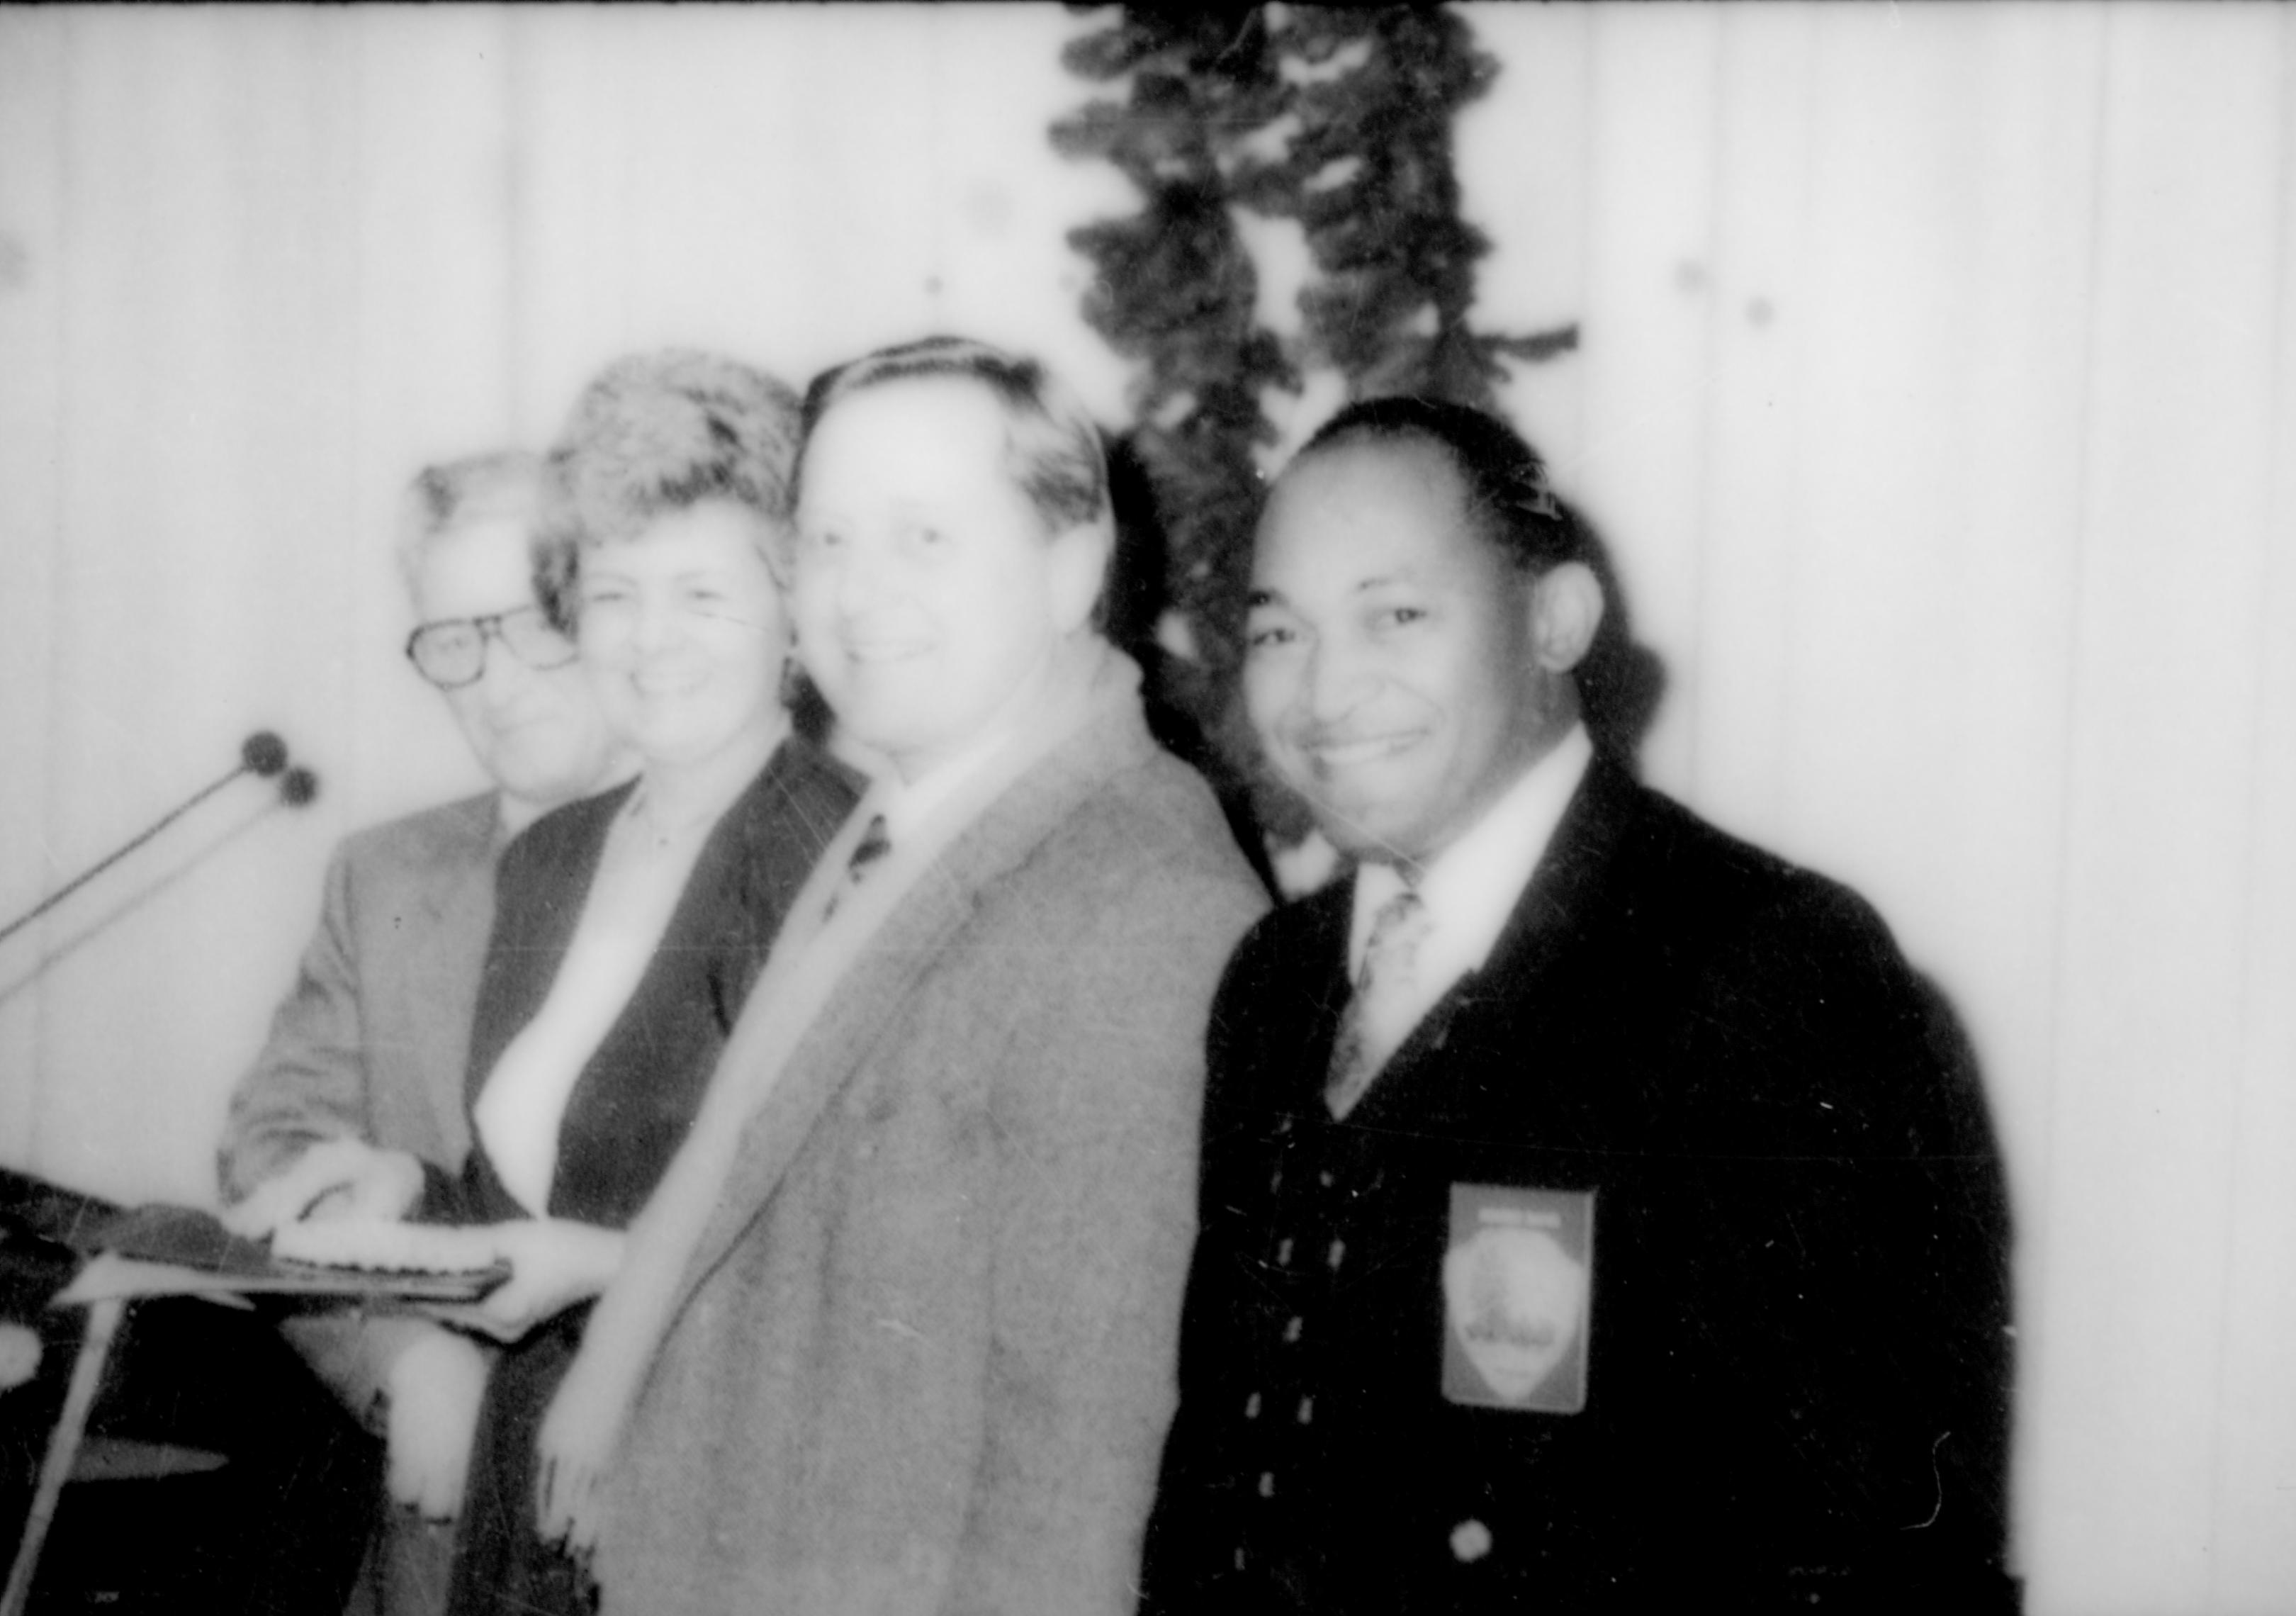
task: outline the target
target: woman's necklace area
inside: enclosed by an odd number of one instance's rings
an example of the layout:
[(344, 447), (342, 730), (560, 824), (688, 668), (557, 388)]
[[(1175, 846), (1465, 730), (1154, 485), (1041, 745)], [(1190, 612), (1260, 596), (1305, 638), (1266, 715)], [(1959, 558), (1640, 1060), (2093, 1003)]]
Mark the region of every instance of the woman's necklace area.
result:
[(724, 805), (714, 805), (701, 812), (690, 811), (676, 818), (668, 817), (642, 783), (630, 798), (619, 819), (619, 827), (631, 842), (647, 851), (666, 852), (692, 844), (718, 820)]

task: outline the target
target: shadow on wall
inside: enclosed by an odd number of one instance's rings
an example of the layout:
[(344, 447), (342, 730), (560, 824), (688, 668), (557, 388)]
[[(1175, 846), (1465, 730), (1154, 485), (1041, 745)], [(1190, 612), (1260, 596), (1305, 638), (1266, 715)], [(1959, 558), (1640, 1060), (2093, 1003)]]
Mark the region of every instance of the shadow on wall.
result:
[(1639, 755), (1665, 691), (1667, 677), (1661, 658), (1634, 637), (1631, 611), (1606, 542), (1587, 515), (1568, 501), (1560, 501), (1565, 518), (1580, 538), (1583, 554), (1601, 585), (1606, 607), (1594, 642), (1577, 672), (1584, 719), (1595, 744), (1639, 777)]

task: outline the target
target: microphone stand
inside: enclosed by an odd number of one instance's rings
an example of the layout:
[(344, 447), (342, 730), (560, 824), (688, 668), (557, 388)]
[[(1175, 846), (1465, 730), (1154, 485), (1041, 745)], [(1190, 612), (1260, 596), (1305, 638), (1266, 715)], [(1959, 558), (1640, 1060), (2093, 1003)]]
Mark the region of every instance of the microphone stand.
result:
[(283, 799), (294, 808), (307, 804), (316, 795), (316, 777), (307, 768), (287, 769), (288, 749), (275, 734), (262, 731), (247, 738), (242, 748), (240, 765), (200, 791), (162, 817), (0, 930), (0, 942), (21, 930), (212, 796), (247, 773), (267, 778), (287, 772), (281, 787)]

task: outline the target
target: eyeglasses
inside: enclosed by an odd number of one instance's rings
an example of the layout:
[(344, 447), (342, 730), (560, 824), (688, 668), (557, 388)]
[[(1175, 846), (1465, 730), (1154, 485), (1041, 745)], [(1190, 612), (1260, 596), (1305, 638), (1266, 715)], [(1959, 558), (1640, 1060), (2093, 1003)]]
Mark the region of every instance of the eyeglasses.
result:
[(505, 612), (427, 623), (415, 629), (406, 642), (406, 653), (424, 678), (440, 689), (454, 689), (473, 684), (484, 676), (488, 638), (497, 639), (519, 662), (539, 672), (564, 666), (578, 654), (574, 644), (552, 626), (539, 607), (529, 605)]

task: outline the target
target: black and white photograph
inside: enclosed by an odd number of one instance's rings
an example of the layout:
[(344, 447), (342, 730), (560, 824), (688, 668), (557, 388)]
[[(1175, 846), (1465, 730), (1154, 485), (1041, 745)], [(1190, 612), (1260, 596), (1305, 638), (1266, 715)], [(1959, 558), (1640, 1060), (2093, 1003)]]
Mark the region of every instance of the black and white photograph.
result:
[(767, 4), (0, 6), (0, 1615), (215, 1611), (356, 1616), (1326, 1616), (1672, 1610), (2286, 1616), (2296, 1591), (2296, 7), (2269, 4), (1159, 5)]

